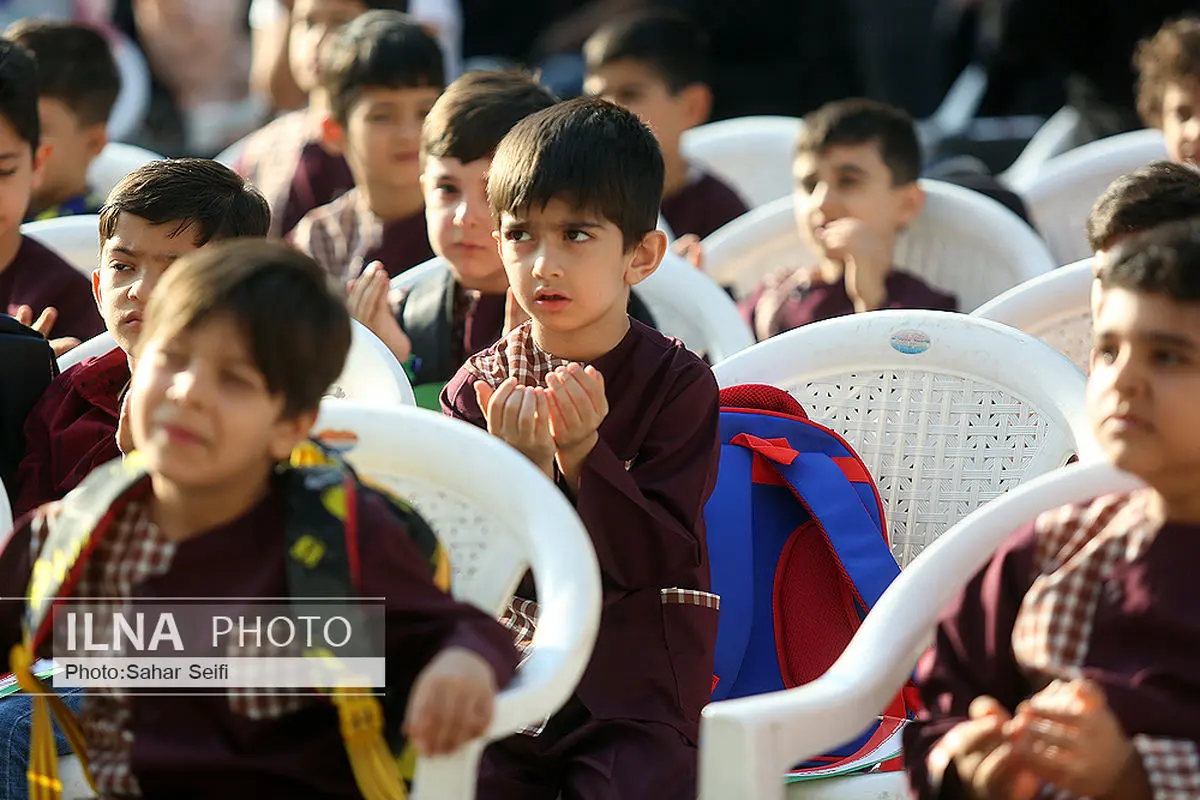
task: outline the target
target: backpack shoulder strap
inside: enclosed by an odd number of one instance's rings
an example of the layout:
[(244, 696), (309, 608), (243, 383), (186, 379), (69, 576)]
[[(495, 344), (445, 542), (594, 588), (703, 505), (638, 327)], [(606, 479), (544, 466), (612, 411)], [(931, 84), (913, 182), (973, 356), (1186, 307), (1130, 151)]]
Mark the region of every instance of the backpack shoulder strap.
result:
[(449, 269), (442, 269), (416, 283), (405, 298), (399, 313), (400, 323), (411, 342), (413, 352), (420, 355), (414, 362), (414, 383), (430, 383), (449, 379), (458, 365), (451, 364), (452, 333), (455, 291), (454, 277)]

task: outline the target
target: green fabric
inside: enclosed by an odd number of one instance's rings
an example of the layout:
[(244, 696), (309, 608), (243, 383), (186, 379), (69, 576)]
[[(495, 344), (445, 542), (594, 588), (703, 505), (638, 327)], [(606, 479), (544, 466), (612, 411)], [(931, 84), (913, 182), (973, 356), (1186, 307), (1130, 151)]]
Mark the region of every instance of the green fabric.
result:
[(418, 385), (413, 387), (416, 402), (419, 407), (435, 411), (441, 411), (440, 400), (440, 395), (445, 383), (435, 382)]

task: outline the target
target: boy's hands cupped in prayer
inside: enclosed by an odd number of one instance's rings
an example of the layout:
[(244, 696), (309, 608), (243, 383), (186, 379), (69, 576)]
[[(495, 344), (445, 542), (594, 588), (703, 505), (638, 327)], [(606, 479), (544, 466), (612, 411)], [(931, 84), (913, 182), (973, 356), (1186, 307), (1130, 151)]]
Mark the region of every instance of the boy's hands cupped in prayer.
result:
[(942, 738), (928, 756), (927, 763), (931, 779), (940, 784), (952, 762), (960, 782), (976, 800), (1032, 800), (1038, 792), (1039, 781), (1023, 769), (1008, 734), (1011, 717), (999, 702), (990, 697), (980, 696), (973, 701), (969, 710), (970, 719), (955, 726)]
[(843, 263), (846, 290), (858, 313), (879, 308), (887, 301), (886, 279), (891, 269), (892, 254), (888, 246), (861, 221), (851, 217), (844, 217), (827, 223), (823, 228), (820, 235), (827, 255)]
[(368, 265), (361, 275), (348, 283), (349, 295), (347, 304), (350, 314), (369, 329), (382, 341), (402, 364), (411, 357), (411, 342), (396, 319), (389, 300), (390, 282), (388, 274), (380, 262), (376, 261)]
[(598, 441), (598, 429), (609, 411), (603, 376), (594, 367), (571, 363), (552, 372), (547, 377), (547, 389), (550, 399), (551, 431), (556, 449), (559, 469), (572, 487), (578, 488), (580, 468)]
[(516, 378), (509, 377), (494, 390), (486, 381), (476, 381), (474, 387), (478, 404), (486, 419), (488, 431), (521, 452), (553, 480), (556, 444), (551, 434), (549, 390), (543, 388), (519, 386)]

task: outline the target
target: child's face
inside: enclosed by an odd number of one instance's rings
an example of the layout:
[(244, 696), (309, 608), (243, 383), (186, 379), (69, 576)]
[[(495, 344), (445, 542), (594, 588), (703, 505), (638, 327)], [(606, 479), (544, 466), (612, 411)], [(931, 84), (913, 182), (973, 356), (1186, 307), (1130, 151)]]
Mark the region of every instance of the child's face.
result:
[(555, 198), (544, 208), (532, 208), (519, 215), (501, 214), (499, 233), (500, 252), (509, 281), (518, 302), (541, 327), (556, 334), (586, 334), (587, 329), (622, 317), (626, 314), (628, 288), (642, 281), (656, 269), (665, 249), (665, 237), (655, 230), (627, 253), (624, 249), (621, 231), (615, 224), (596, 213), (583, 211)]
[(342, 26), (366, 12), (367, 8), (361, 0), (295, 0), (292, 12), (288, 46), (289, 65), (298, 87), (305, 92), (312, 92), (320, 84), (320, 51), (328, 36)]
[(657, 73), (642, 62), (632, 59), (622, 59), (605, 65), (591, 72), (584, 83), (587, 93), (625, 107), (651, 128), (664, 151), (671, 153), (678, 151), (680, 138), (683, 132), (706, 121), (709, 111), (709, 92), (703, 85), (697, 84), (672, 93), (667, 83)]
[(32, 193), (41, 186), (45, 148), (41, 147), (36, 157), (27, 141), (22, 139), (7, 120), (0, 116), (0, 232), (18, 231), (28, 208)]
[(1162, 295), (1113, 288), (1102, 290), (1095, 308), (1094, 343), (1088, 387), (1088, 407), (1094, 433), (1111, 463), (1158, 488), (1183, 480), (1194, 481), (1200, 468), (1200, 389), (1200, 304), (1178, 303)]
[(1162, 109), (1162, 129), (1169, 157), (1173, 161), (1181, 163), (1200, 163), (1200, 80), (1187, 80), (1180, 83), (1169, 83), (1164, 91)]
[(229, 315), (218, 315), (169, 339), (157, 337), (145, 343), (139, 355), (130, 391), (130, 408), (134, 446), (146, 457), (149, 471), (181, 488), (192, 490), (213, 490), (263, 479), (273, 462), (287, 457), (293, 447), (306, 435), (316, 415), (308, 414), (292, 419), (282, 419), (283, 397), (269, 392), (264, 377), (251, 356), (242, 328)]
[(113, 236), (102, 244), (100, 265), (92, 274), (94, 296), (107, 328), (122, 349), (131, 354), (138, 340), (147, 303), (154, 288), (168, 267), (181, 256), (198, 248), (196, 244), (197, 232), (190, 226), (176, 233), (181, 221), (170, 221), (156, 226), (142, 217), (122, 212), (117, 219)]
[(822, 153), (801, 153), (794, 161), (794, 211), (797, 224), (803, 237), (816, 253), (826, 258), (823, 233), (827, 224), (843, 218), (855, 218), (882, 241), (893, 241), (898, 231), (907, 225), (920, 213), (922, 193), (916, 182), (894, 187), (891, 169), (883, 162), (879, 146), (873, 140), (864, 143), (831, 145)]
[(40, 188), (33, 193), (36, 206), (45, 208), (67, 199), (85, 187), (88, 167), (108, 142), (105, 124), (82, 126), (78, 117), (60, 100), (43, 96), (38, 102), (42, 141), (49, 147), (46, 158), (44, 179)]
[(493, 221), (486, 191), (487, 175), (492, 159), (484, 158), (464, 164), (457, 158), (427, 156), (421, 180), (424, 195), (428, 237), (435, 253), (447, 261), (460, 284), (467, 288), (496, 293), (504, 291), (507, 286), (507, 279), (495, 240), (492, 236)]
[(421, 128), (425, 118), (442, 90), (433, 87), (391, 89), (379, 87), (367, 87), (350, 111), (345, 133), (344, 153), (357, 184), (368, 184), (374, 189), (412, 190), (419, 185), (420, 177), (419, 149)]

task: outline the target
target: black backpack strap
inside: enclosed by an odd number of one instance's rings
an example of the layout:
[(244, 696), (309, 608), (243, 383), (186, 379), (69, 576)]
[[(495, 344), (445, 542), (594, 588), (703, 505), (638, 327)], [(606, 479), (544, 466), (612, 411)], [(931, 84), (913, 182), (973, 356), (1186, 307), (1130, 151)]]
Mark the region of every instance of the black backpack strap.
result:
[(16, 484), (17, 470), (25, 449), (24, 427), (27, 417), (50, 383), (58, 373), (55, 357), (49, 342), (33, 329), (21, 324), (8, 315), (0, 314), (0, 477), (12, 503), (16, 501)]
[(456, 285), (452, 273), (447, 267), (418, 281), (409, 292), (402, 303), (398, 316), (400, 324), (412, 343), (412, 350), (416, 357), (413, 362), (414, 384), (448, 381), (460, 365), (452, 363), (452, 333)]

